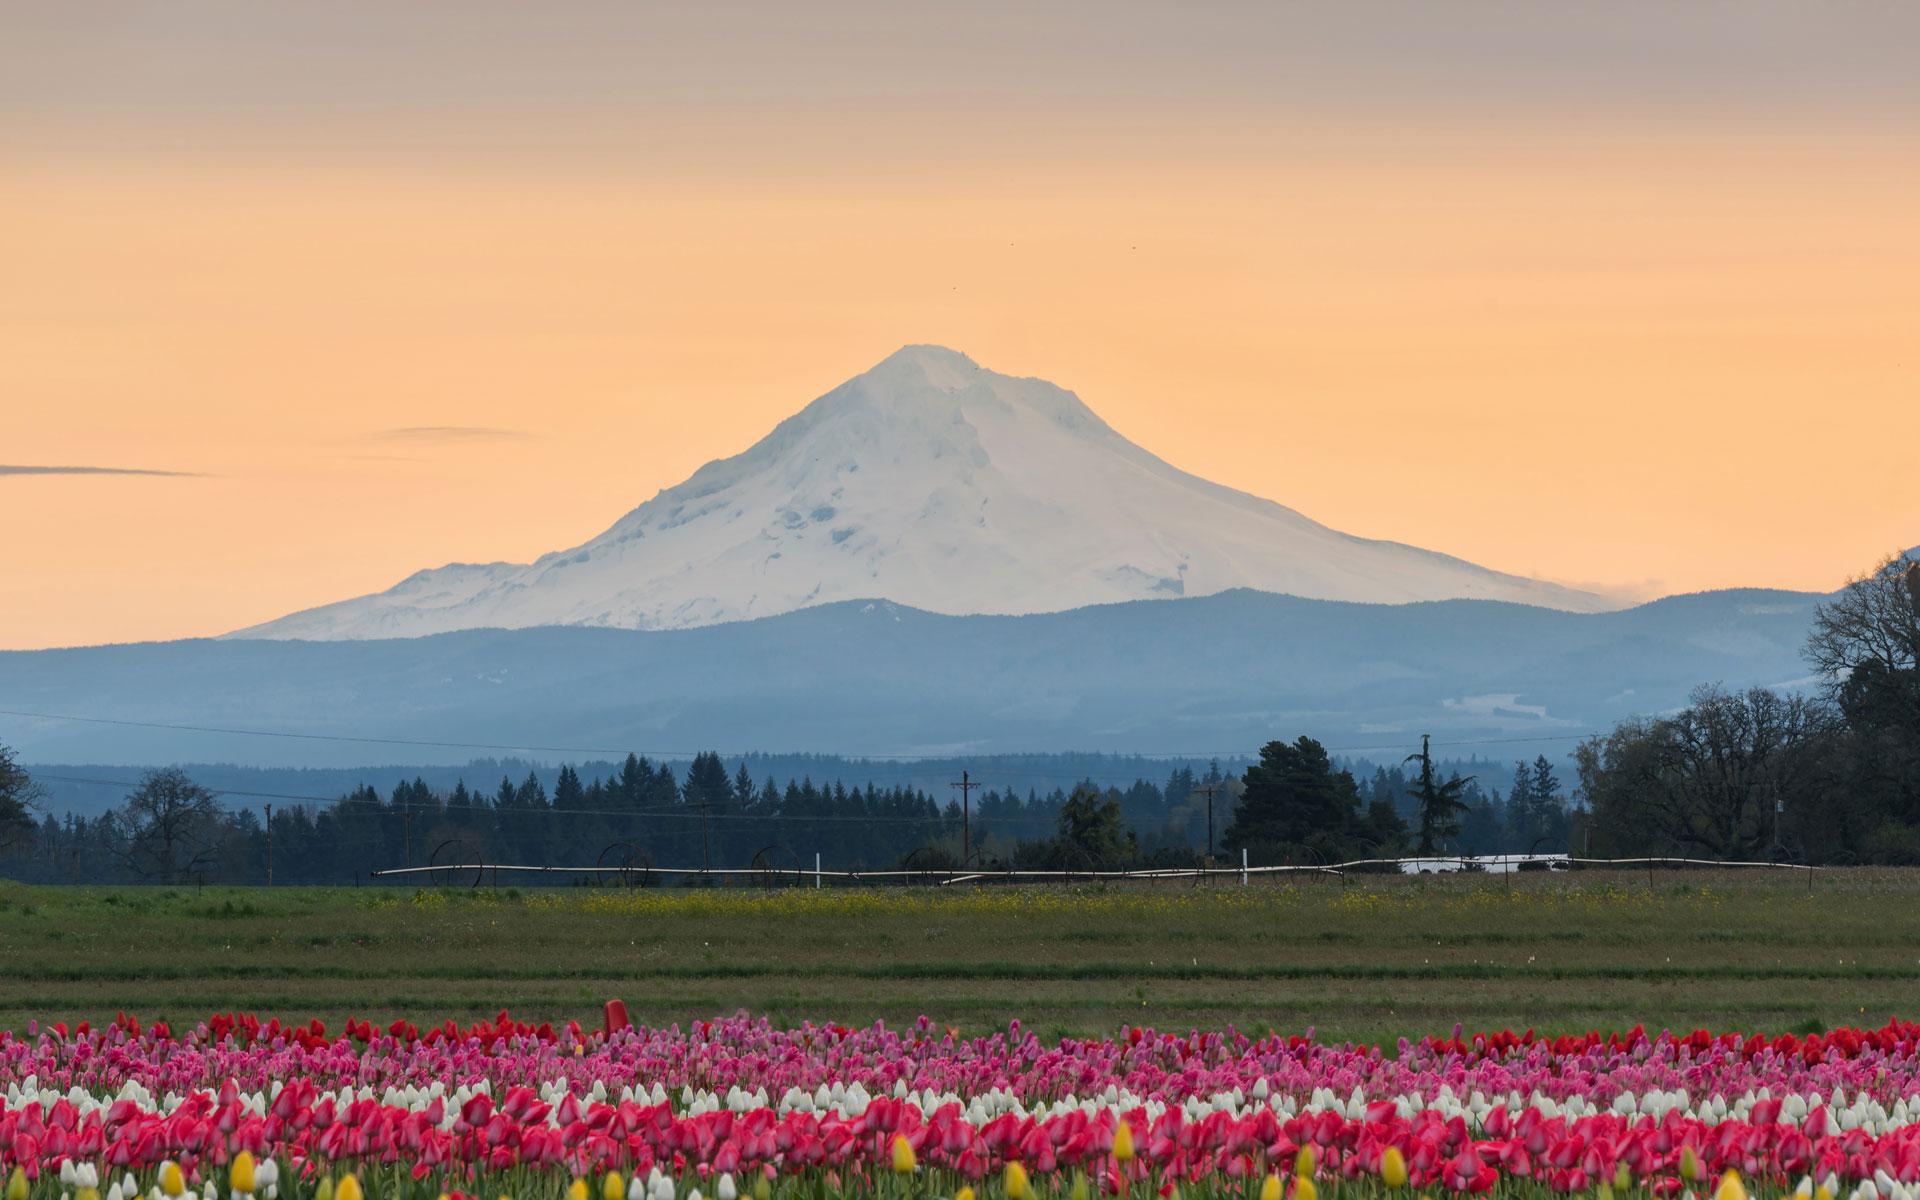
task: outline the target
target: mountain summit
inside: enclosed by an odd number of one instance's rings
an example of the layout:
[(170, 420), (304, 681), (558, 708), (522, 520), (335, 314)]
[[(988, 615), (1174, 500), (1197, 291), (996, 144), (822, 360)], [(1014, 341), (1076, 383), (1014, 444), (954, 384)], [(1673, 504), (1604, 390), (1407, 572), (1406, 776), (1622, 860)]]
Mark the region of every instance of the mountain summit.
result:
[(456, 564), (417, 573), (388, 591), (297, 613), (230, 636), (318, 640), (405, 637), (469, 628), (583, 625), (657, 630), (759, 618), (836, 600), (883, 599), (949, 614), (1045, 612), (1127, 600), (1205, 595), (1239, 587), (1311, 598), (1389, 603), (1473, 597), (1587, 612), (1608, 606), (1592, 594), (1482, 568), (1442, 553), (1339, 533), (1281, 505), (1181, 472), (1119, 434), (1072, 393), (1041, 380), (997, 374), (942, 346), (908, 346), (806, 406), (742, 454), (709, 464), (632, 511), (585, 544), (523, 564)]

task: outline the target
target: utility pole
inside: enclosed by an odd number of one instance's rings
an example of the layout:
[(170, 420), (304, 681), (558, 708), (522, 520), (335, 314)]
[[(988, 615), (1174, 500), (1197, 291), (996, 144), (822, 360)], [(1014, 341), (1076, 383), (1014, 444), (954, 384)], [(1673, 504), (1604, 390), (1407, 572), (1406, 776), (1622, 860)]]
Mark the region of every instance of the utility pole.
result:
[(266, 850), (266, 885), (270, 887), (273, 883), (273, 830), (272, 821), (273, 809), (271, 804), (266, 804), (265, 808), (266, 826), (265, 830), (266, 836), (265, 846)]
[(963, 803), (963, 852), (962, 867), (964, 868), (970, 859), (970, 791), (978, 785), (970, 778), (968, 770), (963, 770), (961, 780), (950, 784), (950, 786), (960, 790)]
[(411, 845), (411, 828), (413, 815), (412, 810), (409, 808), (403, 811), (404, 825), (405, 867), (412, 868)]
[(1779, 862), (1781, 855), (1780, 822), (1782, 807), (1777, 778), (1769, 781), (1771, 785), (1770, 805), (1771, 809), (1772, 839), (1773, 844), (1770, 861)]
[(1214, 858), (1215, 829), (1214, 816), (1214, 799), (1218, 784), (1210, 782), (1203, 786), (1207, 800), (1207, 847), (1206, 854), (1208, 866), (1211, 866)]
[(710, 871), (710, 847), (708, 809), (708, 801), (703, 793), (701, 801), (703, 866), (703, 876)]

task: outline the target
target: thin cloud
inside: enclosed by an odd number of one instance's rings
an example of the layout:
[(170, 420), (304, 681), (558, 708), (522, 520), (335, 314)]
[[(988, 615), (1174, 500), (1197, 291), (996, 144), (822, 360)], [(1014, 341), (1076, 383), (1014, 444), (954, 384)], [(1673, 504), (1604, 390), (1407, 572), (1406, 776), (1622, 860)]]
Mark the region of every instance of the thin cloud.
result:
[(18, 465), (0, 464), (0, 476), (137, 476), (160, 477), (204, 477), (199, 472), (86, 465)]
[(476, 426), (419, 426), (387, 429), (373, 435), (372, 440), (387, 443), (425, 445), (441, 444), (445, 445), (494, 441), (527, 439), (535, 436), (524, 431), (498, 427)]

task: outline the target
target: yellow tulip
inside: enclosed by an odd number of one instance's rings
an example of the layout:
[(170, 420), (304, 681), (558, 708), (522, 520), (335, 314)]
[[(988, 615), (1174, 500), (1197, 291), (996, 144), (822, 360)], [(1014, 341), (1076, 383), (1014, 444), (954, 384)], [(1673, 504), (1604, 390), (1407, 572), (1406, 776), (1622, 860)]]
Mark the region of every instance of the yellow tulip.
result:
[(29, 1191), (28, 1182), (22, 1168), (16, 1165), (10, 1176), (5, 1191), (5, 1200), (26, 1200)]
[(911, 1173), (916, 1169), (917, 1163), (913, 1149), (908, 1139), (903, 1135), (896, 1134), (891, 1147), (891, 1167), (896, 1173), (905, 1174)]
[(229, 1173), (229, 1181), (232, 1192), (249, 1194), (255, 1191), (256, 1181), (256, 1163), (251, 1153), (243, 1149), (231, 1161)]
[(1008, 1162), (1004, 1174), (1004, 1189), (1009, 1200), (1026, 1200), (1030, 1193), (1030, 1183), (1027, 1172), (1020, 1162)]
[(1748, 1194), (1737, 1172), (1729, 1168), (1721, 1179), (1715, 1192), (1714, 1200), (1748, 1200)]
[(1692, 1146), (1684, 1146), (1680, 1158), (1680, 1172), (1683, 1178), (1691, 1181), (1700, 1178), (1700, 1166), (1698, 1158)]
[(1614, 1200), (1613, 1188), (1604, 1181), (1597, 1186), (1595, 1194), (1595, 1200)]
[(1088, 1200), (1088, 1187), (1086, 1177), (1076, 1170), (1071, 1184), (1069, 1194), (1069, 1200)]
[(1383, 1153), (1380, 1173), (1382, 1181), (1390, 1188), (1396, 1189), (1406, 1186), (1409, 1177), (1408, 1168), (1402, 1152), (1396, 1147), (1390, 1146)]
[(576, 1177), (571, 1181), (566, 1194), (568, 1200), (589, 1200), (589, 1191), (584, 1179)]
[[(186, 1189), (183, 1171), (176, 1161), (168, 1160), (162, 1164), (158, 1176), (158, 1183), (161, 1190), (167, 1197), (177, 1198), (183, 1195)], [(24, 1200), (24, 1192), (20, 1198), (14, 1197), (10, 1190), (8, 1200)]]
[(1833, 1200), (1832, 1192), (1823, 1184), (1815, 1188), (1813, 1196), (1813, 1200)]
[(333, 1200), (364, 1200), (362, 1188), (355, 1175), (349, 1173), (342, 1177), (334, 1189)]
[(323, 1176), (315, 1191), (314, 1200), (334, 1200), (335, 1194), (335, 1187), (332, 1176)]
[(1622, 1161), (1617, 1166), (1613, 1184), (1615, 1189), (1621, 1191), (1630, 1190), (1633, 1186), (1633, 1177), (1631, 1169), (1627, 1163)]
[(1301, 1146), (1297, 1153), (1295, 1163), (1295, 1174), (1302, 1178), (1309, 1178), (1314, 1174), (1316, 1158), (1314, 1148), (1310, 1144)]
[(83, 1187), (78, 1189), (74, 1194), (75, 1200), (101, 1200), (100, 1194), (96, 1188), (88, 1187)]
[(770, 1200), (771, 1190), (769, 1183), (764, 1174), (756, 1173), (752, 1190), (753, 1200)]
[(1317, 1188), (1313, 1180), (1309, 1177), (1301, 1176), (1296, 1179), (1293, 1195), (1295, 1200), (1317, 1200)]
[(624, 1183), (619, 1173), (611, 1171), (606, 1174), (602, 1181), (601, 1190), (602, 1200), (624, 1200), (625, 1194)]
[(975, 1200), (975, 1194), (973, 1189), (969, 1186), (963, 1186), (955, 1193), (954, 1200)]
[(1112, 1153), (1116, 1161), (1122, 1164), (1129, 1162), (1135, 1155), (1134, 1139), (1130, 1126), (1124, 1119), (1116, 1125), (1112, 1141)]
[(1278, 1175), (1269, 1173), (1264, 1179), (1261, 1186), (1259, 1200), (1282, 1200), (1282, 1185)]

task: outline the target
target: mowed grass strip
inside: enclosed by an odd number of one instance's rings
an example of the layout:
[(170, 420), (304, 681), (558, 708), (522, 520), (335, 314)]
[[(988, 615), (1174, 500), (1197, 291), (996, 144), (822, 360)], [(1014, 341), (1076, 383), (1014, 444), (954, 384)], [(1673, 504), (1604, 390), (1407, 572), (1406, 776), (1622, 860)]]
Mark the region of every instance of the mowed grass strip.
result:
[(620, 971), (575, 964), (548, 970), (476, 966), (402, 967), (213, 962), (184, 966), (94, 964), (82, 966), (50, 960), (10, 963), (10, 970), (48, 982), (94, 983), (139, 980), (408, 980), (488, 981), (521, 984), (573, 979), (615, 983), (731, 979), (834, 979), (926, 981), (1106, 982), (1135, 980), (1302, 981), (1329, 980), (1429, 981), (1624, 980), (1644, 982), (1713, 981), (1777, 981), (1800, 982), (1920, 981), (1920, 963), (1910, 967), (1761, 965), (1635, 966), (1460, 963), (1415, 966), (1336, 964), (1271, 964), (1242, 967), (1214, 964), (1093, 963), (1075, 964), (956, 963), (813, 964), (784, 966), (766, 963), (663, 965)]
[(1910, 872), (1861, 870), (1792, 875), (1737, 872), (1436, 877), (1371, 876), (1293, 886), (839, 891), (256, 889), (85, 889), (0, 887), (0, 1024), (105, 1018), (122, 1009), (187, 1022), (226, 1008), (294, 1018), (467, 1019), (506, 1008), (531, 1019), (595, 1021), (603, 999), (619, 994), (638, 1020), (680, 1023), (746, 1009), (785, 1022), (907, 1020), (919, 1015), (974, 1033), (1014, 1020), (1060, 1035), (1106, 1034), (1121, 1023), (1318, 1031), (1321, 1036), (1375, 1040), (1447, 1030), (1530, 1026), (1552, 1032), (1632, 1026), (1810, 1028), (1902, 1016), (1920, 978), (1920, 879)]

